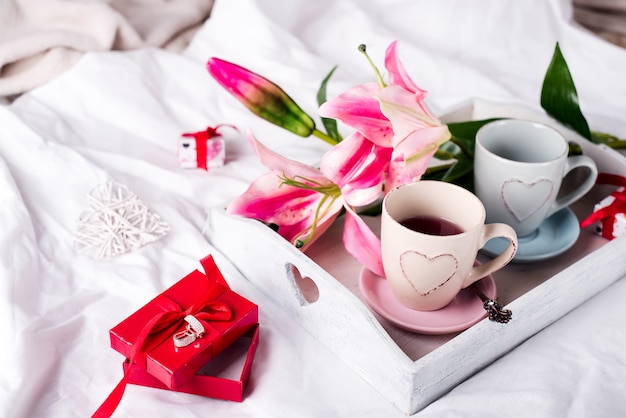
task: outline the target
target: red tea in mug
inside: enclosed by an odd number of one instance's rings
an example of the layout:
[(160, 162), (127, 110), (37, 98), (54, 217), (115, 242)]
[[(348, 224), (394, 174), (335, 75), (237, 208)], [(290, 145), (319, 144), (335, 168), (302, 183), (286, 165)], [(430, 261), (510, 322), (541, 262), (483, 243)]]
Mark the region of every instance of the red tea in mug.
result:
[(400, 224), (414, 231), (430, 235), (436, 235), (440, 236), (455, 235), (463, 232), (463, 230), (455, 223), (447, 219), (434, 216), (424, 215), (419, 215), (417, 216), (413, 216), (400, 221)]

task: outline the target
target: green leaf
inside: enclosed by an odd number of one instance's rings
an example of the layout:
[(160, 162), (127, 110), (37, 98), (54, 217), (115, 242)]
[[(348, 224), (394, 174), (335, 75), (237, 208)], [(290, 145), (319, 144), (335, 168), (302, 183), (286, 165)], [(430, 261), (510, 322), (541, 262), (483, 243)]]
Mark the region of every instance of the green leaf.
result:
[(457, 145), (450, 141), (448, 141), (440, 146), (435, 153), (434, 156), (436, 159), (446, 161), (444, 160), (448, 160), (455, 159), (458, 155), (462, 153), (462, 151)]
[[(338, 142), (340, 142), (342, 139), (338, 131), (337, 125), (337, 121), (335, 119), (322, 117), (322, 122), (326, 130), (327, 134)], [(318, 106), (320, 106), (327, 101), (327, 84), (337, 67), (338, 66), (334, 66), (328, 74), (323, 80), (318, 91), (317, 96), (317, 100)]]
[(473, 159), (462, 157), (452, 164), (448, 166), (429, 168), (422, 178), (425, 179), (430, 179), (453, 183), (460, 185), (471, 190), (473, 186)]
[(447, 124), (449, 130), (452, 135), (451, 141), (459, 147), (467, 157), (473, 158), (475, 142), (475, 137), (478, 130), (484, 125), (493, 121), (498, 120), (498, 118), (492, 118), (488, 119), (478, 120), (459, 122), (455, 122)]
[(454, 122), (448, 123), (448, 128), (452, 136), (449, 141), (443, 144), (439, 148), (440, 150), (455, 153), (454, 148), (457, 154), (462, 154), (470, 158), (474, 158), (474, 146), (476, 143), (476, 132), (484, 125), (499, 118), (493, 118), (491, 119), (474, 120), (463, 122)]
[(465, 175), (473, 172), (473, 161), (468, 159), (461, 159), (448, 169), (448, 171), (443, 175), (442, 180), (444, 181), (453, 182), (458, 179)]
[(357, 212), (359, 215), (366, 216), (377, 216), (381, 214), (382, 212), (382, 200), (379, 200), (373, 204), (368, 206), (364, 208), (360, 208)]
[(456, 138), (474, 139), (478, 130), (484, 125), (491, 122), (501, 119), (502, 118), (489, 118), (491, 119), (475, 120), (459, 122), (452, 122), (447, 124), (448, 128), (453, 136), (458, 137)]
[(562, 124), (571, 128), (585, 138), (592, 140), (592, 137), (588, 123), (580, 109), (577, 92), (574, 82), (566, 62), (557, 43), (555, 49), (551, 62), (547, 70), (544, 80), (541, 93), (541, 106), (547, 113)]
[[(449, 130), (452, 135), (451, 139), (440, 146), (434, 156), (439, 160), (447, 162), (436, 166), (429, 167), (423, 177), (425, 179), (433, 179), (457, 184), (469, 190), (473, 190), (473, 165), (475, 141), (475, 137), (477, 132), (482, 126), (499, 118), (488, 119), (458, 122), (452, 122), (447, 124)], [(452, 163), (446, 163), (451, 160), (455, 160)]]

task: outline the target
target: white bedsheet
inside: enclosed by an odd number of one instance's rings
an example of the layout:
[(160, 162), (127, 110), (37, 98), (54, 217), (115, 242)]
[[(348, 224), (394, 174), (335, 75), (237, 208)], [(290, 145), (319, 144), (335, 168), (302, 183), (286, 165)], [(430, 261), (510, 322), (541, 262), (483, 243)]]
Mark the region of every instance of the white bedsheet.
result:
[[(264, 171), (241, 135), (227, 133), (227, 159), (225, 167), (208, 172), (180, 169), (176, 155), (177, 137), (222, 122), (253, 130), (261, 141), (288, 157), (315, 164), (328, 146), (318, 140), (298, 138), (255, 117), (214, 82), (204, 68), (211, 55), (230, 60), (268, 76), (314, 115), (316, 93), (319, 83), (334, 64), (340, 66), (329, 86), (329, 97), (352, 85), (372, 80), (373, 72), (356, 47), (363, 42), (380, 69), (386, 45), (398, 38), (401, 56), (414, 80), (429, 92), (428, 100), (438, 112), (472, 98), (521, 103), (537, 109), (543, 76), (558, 40), (576, 81), (582, 109), (596, 130), (605, 130), (604, 120), (624, 121), (626, 105), (626, 50), (601, 40), (572, 22), (569, 1), (528, 1), (297, 0), (217, 0), (211, 16), (182, 55), (151, 47), (129, 52), (89, 53), (62, 75), (0, 108), (0, 415), (8, 417), (82, 417), (91, 415), (122, 376), (122, 356), (110, 348), (108, 330), (157, 294), (200, 265), (198, 259), (212, 252), (232, 288), (260, 305), (261, 340), (244, 403), (235, 403), (129, 385), (115, 416), (196, 417), (397, 417), (404, 415), (269, 301), (208, 243), (202, 232), (207, 211), (243, 192), (249, 183)], [(626, 406), (626, 282), (624, 278), (463, 383), (418, 413), (419, 417), (462, 416), (604, 417), (623, 416)], [(97, 260), (78, 254), (72, 244), (79, 214), (86, 209), (86, 194), (108, 180), (127, 186), (172, 228), (168, 235), (140, 249), (111, 259)], [(626, 138), (626, 131), (612, 133)]]

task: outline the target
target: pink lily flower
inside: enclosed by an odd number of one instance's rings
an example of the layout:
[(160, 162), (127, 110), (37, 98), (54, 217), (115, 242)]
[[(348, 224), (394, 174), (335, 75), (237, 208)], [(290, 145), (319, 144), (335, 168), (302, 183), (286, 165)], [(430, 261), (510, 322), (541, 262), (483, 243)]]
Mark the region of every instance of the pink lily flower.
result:
[(319, 110), (320, 116), (338, 119), (360, 132), (368, 139), (378, 146), (393, 149), (387, 170), (387, 183), (386, 190), (390, 190), (397, 185), (420, 179), (439, 146), (450, 139), (450, 133), (446, 125), (437, 119), (424, 102), (426, 92), (418, 87), (409, 76), (399, 57), (396, 40), (386, 49), (385, 66), (388, 72), (388, 86), (379, 78), (379, 83), (369, 83), (354, 87), (322, 105)]
[(296, 246), (304, 248), (320, 235), (345, 208), (343, 241), (347, 251), (363, 264), (377, 274), (383, 274), (380, 258), (380, 240), (357, 214), (353, 208), (370, 204), (381, 196), (386, 164), (390, 157), (391, 149), (380, 147), (367, 140), (359, 133), (353, 134), (334, 147), (323, 156), (319, 170), (301, 163), (287, 159), (265, 147), (249, 132), (248, 139), (262, 163), (272, 170), (252, 183), (246, 192), (232, 201), (227, 208), (228, 213), (257, 219), (269, 224), (277, 225), (279, 234)]

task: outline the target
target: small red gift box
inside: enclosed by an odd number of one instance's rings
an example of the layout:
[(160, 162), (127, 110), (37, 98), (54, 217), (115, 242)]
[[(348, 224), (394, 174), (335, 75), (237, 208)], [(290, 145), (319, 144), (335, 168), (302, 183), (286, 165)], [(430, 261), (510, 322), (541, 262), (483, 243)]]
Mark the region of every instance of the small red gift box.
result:
[(156, 378), (169, 388), (175, 389), (186, 383), (199, 369), (236, 340), (258, 322), (258, 306), (231, 290), (211, 257), (200, 260), (206, 274), (195, 270), (148, 303), (110, 330), (111, 346), (127, 358), (134, 358), (135, 364)]
[(607, 210), (604, 217), (601, 217), (600, 223), (597, 227), (596, 231), (607, 239), (611, 240), (626, 233), (626, 188), (620, 187), (610, 195), (603, 199), (594, 206), (594, 213), (602, 213), (603, 210)]
[[(258, 338), (258, 306), (231, 290), (212, 258), (208, 256), (200, 261), (206, 274), (195, 270), (110, 330), (111, 346), (126, 356), (128, 364), (122, 379), (92, 416), (95, 417), (110, 417), (121, 401), (127, 384), (132, 380), (157, 382), (160, 387), (181, 391), (194, 390), (199, 393), (196, 374), (222, 351), (252, 329), (256, 329), (241, 380), (245, 384)], [(203, 387), (209, 384), (209, 379), (202, 379)]]
[(583, 228), (597, 223), (596, 231), (608, 240), (614, 239), (626, 232), (626, 178), (621, 176), (605, 173), (599, 173), (596, 183), (618, 186), (611, 195), (607, 196), (594, 206), (593, 213), (580, 222), (580, 226)]
[[(138, 366), (131, 366), (127, 358), (123, 365), (124, 372), (129, 371), (128, 383), (162, 389), (193, 394), (219, 399), (242, 402), (259, 339), (259, 328), (258, 324), (249, 330), (233, 344), (204, 366), (183, 385), (175, 389), (170, 389), (157, 379)], [(234, 378), (222, 376), (222, 368), (239, 367), (237, 376)], [(240, 361), (243, 354), (245, 348), (245, 358), (242, 366)], [(213, 370), (217, 364), (221, 370)]]
[(222, 167), (225, 162), (225, 142), (219, 130), (223, 127), (228, 127), (237, 131), (236, 127), (232, 125), (221, 124), (214, 127), (209, 127), (205, 130), (192, 133), (185, 133), (180, 136), (178, 143), (178, 157), (181, 167), (186, 168), (200, 168), (208, 171), (209, 169)]
[(224, 166), (225, 158), (225, 141), (221, 138), (194, 138), (183, 135), (179, 138), (178, 149), (178, 159), (182, 168), (201, 168), (207, 170), (213, 168), (218, 168)]

